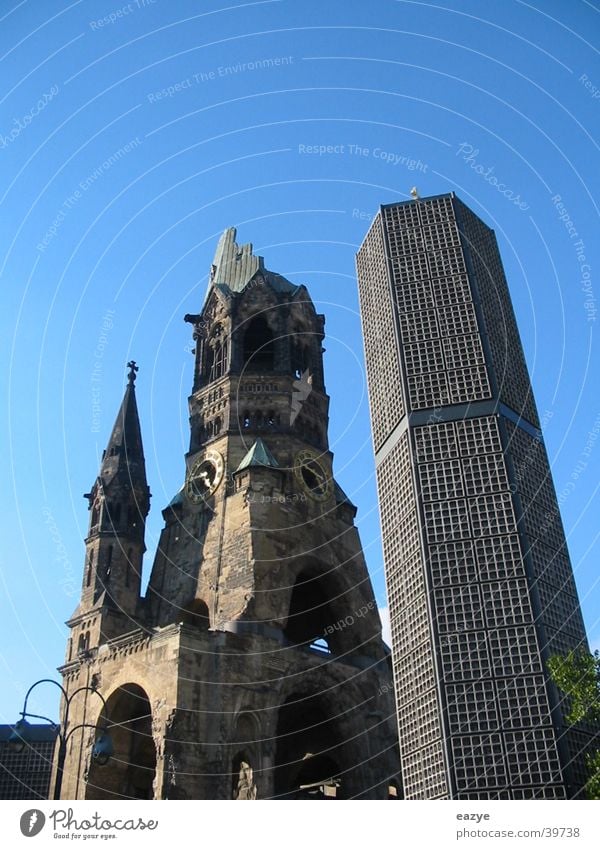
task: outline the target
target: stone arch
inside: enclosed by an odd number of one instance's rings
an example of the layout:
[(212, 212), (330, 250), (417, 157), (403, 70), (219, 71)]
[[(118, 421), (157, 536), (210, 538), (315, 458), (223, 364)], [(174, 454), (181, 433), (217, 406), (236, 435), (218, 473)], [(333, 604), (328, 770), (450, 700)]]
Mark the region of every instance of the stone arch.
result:
[(152, 713), (149, 699), (145, 690), (137, 684), (127, 683), (115, 689), (106, 701), (106, 710), (102, 711), (98, 723), (98, 730), (107, 728), (113, 743), (113, 754), (107, 766), (100, 766), (92, 761), (87, 779), (86, 790), (86, 799), (152, 799), (156, 764), (156, 750), (152, 734)]
[(244, 369), (249, 372), (272, 372), (275, 368), (275, 348), (274, 335), (269, 323), (263, 314), (259, 313), (246, 322), (243, 335), (243, 355)]
[(205, 601), (199, 598), (195, 598), (183, 607), (183, 623), (194, 626), (200, 630), (204, 631), (209, 629), (210, 621), (209, 608)]
[(345, 759), (338, 726), (325, 700), (318, 694), (307, 695), (300, 693), (294, 693), (288, 697), (279, 710), (276, 737), (277, 741), (274, 774), (274, 794), (276, 798), (296, 799), (300, 798), (311, 799), (344, 798), (343, 776)]
[(256, 784), (261, 766), (261, 753), (258, 739), (259, 735), (259, 727), (257, 719), (251, 712), (243, 711), (236, 718), (231, 741), (231, 798), (237, 798), (238, 786), (242, 764), (248, 764), (252, 771), (254, 781)]
[(317, 649), (329, 652), (340, 648), (339, 641), (336, 637), (337, 631), (334, 627), (337, 621), (332, 606), (332, 582), (309, 567), (305, 567), (297, 576), (290, 595), (287, 617), (284, 628), (284, 635), (289, 642), (295, 645)]

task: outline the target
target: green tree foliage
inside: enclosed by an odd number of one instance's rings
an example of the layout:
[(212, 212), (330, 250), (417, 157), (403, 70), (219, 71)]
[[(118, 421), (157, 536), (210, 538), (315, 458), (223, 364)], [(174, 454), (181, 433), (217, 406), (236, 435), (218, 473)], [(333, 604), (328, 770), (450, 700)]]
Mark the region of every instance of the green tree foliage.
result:
[[(548, 660), (548, 668), (555, 685), (569, 698), (570, 710), (566, 718), (570, 724), (586, 721), (600, 721), (600, 652), (590, 653), (582, 651), (571, 651), (565, 656), (555, 655)], [(589, 799), (600, 799), (600, 749), (587, 755), (586, 761), (590, 776), (586, 784), (586, 794)]]

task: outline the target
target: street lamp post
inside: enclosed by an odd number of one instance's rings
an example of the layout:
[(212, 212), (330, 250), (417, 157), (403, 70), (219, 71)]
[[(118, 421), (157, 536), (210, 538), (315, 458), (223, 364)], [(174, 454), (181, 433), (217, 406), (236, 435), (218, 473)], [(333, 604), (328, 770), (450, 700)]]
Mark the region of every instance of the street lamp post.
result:
[[(26, 717), (44, 720), (58, 730), (59, 747), (58, 751), (57, 768), (53, 799), (60, 800), (65, 759), (68, 739), (76, 731), (83, 728), (96, 728), (96, 726), (85, 722), (69, 728), (69, 713), (73, 697), (82, 692), (90, 692), (96, 694), (101, 700), (106, 718), (106, 701), (100, 692), (92, 686), (82, 686), (76, 689), (69, 695), (60, 683), (52, 679), (41, 679), (33, 684), (26, 693), (21, 718), (15, 724), (9, 739), (10, 747), (16, 752), (22, 752), (28, 743), (30, 724)], [(63, 727), (47, 717), (28, 712), (27, 707), (29, 697), (34, 688), (43, 683), (50, 683), (60, 688), (65, 704)], [(107, 763), (113, 751), (112, 741), (105, 727), (95, 741), (92, 751), (92, 758), (101, 766)]]

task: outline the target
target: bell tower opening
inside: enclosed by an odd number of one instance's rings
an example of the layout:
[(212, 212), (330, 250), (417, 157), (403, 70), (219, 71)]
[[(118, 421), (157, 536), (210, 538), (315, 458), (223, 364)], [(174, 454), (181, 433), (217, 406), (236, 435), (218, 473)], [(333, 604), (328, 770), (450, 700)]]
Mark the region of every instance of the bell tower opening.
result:
[(297, 577), (291, 596), (288, 618), (284, 631), (285, 637), (295, 645), (308, 647), (314, 650), (328, 653), (332, 653), (339, 649), (336, 642), (333, 626), (337, 619), (332, 613), (327, 583), (322, 577), (316, 577), (308, 570), (303, 570)]
[(339, 740), (334, 723), (318, 697), (290, 696), (280, 708), (277, 729), (277, 746), (275, 768), (275, 797), (279, 799), (327, 799), (344, 798), (339, 755)]
[(264, 316), (258, 315), (251, 320), (244, 334), (244, 368), (250, 372), (274, 372), (275, 356), (275, 350), (273, 334)]

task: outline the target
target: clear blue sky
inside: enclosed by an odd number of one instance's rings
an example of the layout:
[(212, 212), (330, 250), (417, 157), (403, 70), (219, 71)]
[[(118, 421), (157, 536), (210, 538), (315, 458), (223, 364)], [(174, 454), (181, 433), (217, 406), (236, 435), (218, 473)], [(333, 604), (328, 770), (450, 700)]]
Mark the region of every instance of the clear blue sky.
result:
[[(386, 606), (353, 255), (378, 204), (406, 199), (413, 184), (424, 195), (455, 190), (498, 234), (550, 455), (586, 622), (593, 644), (600, 646), (597, 489), (600, 476), (600, 408), (594, 298), (600, 298), (598, 221), (600, 92), (599, 11), (583, 0), (395, 2), (388, 0), (217, 2), (2, 2), (0, 6), (1, 105), (0, 110), (1, 281), (2, 507), (0, 652), (1, 674), (0, 722), (14, 722), (28, 683), (54, 674), (64, 658), (67, 619), (77, 605), (88, 516), (83, 494), (90, 488), (122, 394), (128, 358), (141, 364), (137, 385), (152, 502), (147, 538), (147, 575), (161, 525), (160, 511), (182, 484), (188, 436), (186, 399), (192, 383), (189, 327), (181, 318), (201, 306), (216, 240), (224, 227), (236, 225), (240, 241), (252, 241), (272, 269), (307, 285), (319, 309), (327, 315), (326, 378), (332, 401), (330, 434), (338, 480), (359, 506), (359, 526), (379, 605)], [(46, 691), (33, 704), (56, 715), (56, 694)]]

